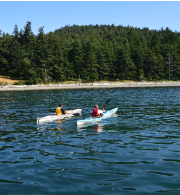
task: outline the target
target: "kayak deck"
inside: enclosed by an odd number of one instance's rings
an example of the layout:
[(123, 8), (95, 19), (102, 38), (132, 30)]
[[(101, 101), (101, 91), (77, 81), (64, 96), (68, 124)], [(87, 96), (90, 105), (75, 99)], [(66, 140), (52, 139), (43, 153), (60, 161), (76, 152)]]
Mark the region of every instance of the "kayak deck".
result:
[(112, 114), (117, 113), (115, 112), (119, 109), (117, 108), (113, 108), (115, 109), (110, 110), (105, 113), (104, 112), (102, 117), (93, 117), (87, 118), (83, 120), (77, 120), (77, 125), (81, 125), (87, 123), (91, 123), (98, 122), (102, 120), (111, 116)]
[(77, 117), (80, 113), (81, 114), (82, 109), (76, 109), (74, 110), (67, 110), (67, 114), (59, 115), (54, 114), (39, 118), (38, 116), (37, 119), (37, 123), (40, 123), (50, 121), (56, 120), (60, 119), (69, 118), (73, 116), (76, 116), (77, 113)]

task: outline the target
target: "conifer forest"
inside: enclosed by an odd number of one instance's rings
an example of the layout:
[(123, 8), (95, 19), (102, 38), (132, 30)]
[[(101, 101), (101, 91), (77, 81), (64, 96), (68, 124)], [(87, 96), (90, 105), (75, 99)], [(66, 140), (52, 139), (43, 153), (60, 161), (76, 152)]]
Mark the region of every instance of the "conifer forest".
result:
[(47, 34), (44, 33), (44, 27), (40, 27), (37, 35), (34, 35), (31, 28), (31, 22), (27, 22), (23, 30), (18, 31), (18, 27), (16, 24), (11, 35), (0, 32), (0, 75), (24, 80), (28, 84), (32, 84), (53, 82), (74, 81), (90, 82), (107, 80), (108, 81), (122, 81), (126, 80), (141, 81), (157, 81), (170, 80), (175, 81), (180, 80), (180, 32), (172, 32), (169, 28), (158, 30), (150, 30), (147, 28), (136, 28), (128, 26), (127, 27), (111, 25), (94, 25), (80, 26), (76, 25), (63, 27)]

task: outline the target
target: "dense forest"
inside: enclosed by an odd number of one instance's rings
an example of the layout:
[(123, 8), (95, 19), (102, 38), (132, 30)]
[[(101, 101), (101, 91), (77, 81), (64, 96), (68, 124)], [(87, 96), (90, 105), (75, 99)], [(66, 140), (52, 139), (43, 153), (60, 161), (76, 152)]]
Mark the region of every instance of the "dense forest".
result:
[(47, 34), (44, 33), (44, 27), (39, 27), (38, 35), (34, 35), (31, 28), (31, 22), (27, 22), (23, 30), (19, 31), (16, 24), (12, 35), (7, 34), (0, 32), (0, 75), (8, 76), (25, 80), (26, 84), (30, 84), (67, 81), (68, 80), (88, 82), (99, 81), (103, 80), (116, 81), (130, 80), (139, 81), (176, 80), (180, 80), (180, 33), (176, 32), (172, 32), (169, 28), (158, 30), (150, 30), (146, 28), (141, 29), (128, 26), (127, 27), (110, 25), (66, 26)]

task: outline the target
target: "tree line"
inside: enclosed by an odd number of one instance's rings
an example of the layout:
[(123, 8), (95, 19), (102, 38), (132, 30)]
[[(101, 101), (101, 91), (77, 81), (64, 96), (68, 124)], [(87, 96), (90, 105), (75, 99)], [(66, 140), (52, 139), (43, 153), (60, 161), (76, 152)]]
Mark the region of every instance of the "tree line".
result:
[(142, 81), (143, 80), (151, 81), (162, 80), (180, 80), (180, 33), (176, 32), (172, 32), (169, 28), (158, 30), (149, 30), (147, 27), (142, 29), (138, 28), (109, 25), (96, 25), (80, 26), (76, 25), (63, 27), (53, 32), (44, 33), (44, 27), (39, 27), (38, 35), (34, 35), (31, 28), (31, 22), (27, 22), (23, 30), (19, 31), (16, 24), (12, 35), (7, 34), (0, 32), (0, 75), (4, 75), (25, 80), (27, 84), (31, 84), (53, 82), (60, 82), (70, 80), (76, 81), (80, 80), (86, 82), (105, 80), (113, 81), (126, 80)]

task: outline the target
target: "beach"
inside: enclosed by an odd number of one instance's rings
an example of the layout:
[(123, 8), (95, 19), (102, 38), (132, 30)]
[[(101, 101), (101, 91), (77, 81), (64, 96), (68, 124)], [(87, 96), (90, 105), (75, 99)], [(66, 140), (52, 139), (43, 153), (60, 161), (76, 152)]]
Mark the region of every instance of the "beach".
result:
[(65, 84), (48, 84), (26, 85), (8, 85), (0, 86), (0, 91), (15, 91), (34, 90), (39, 90), (58, 89), (88, 89), (93, 88), (91, 89), (102, 88), (115, 88), (140, 87), (171, 87), (180, 86), (180, 81), (174, 82), (167, 82), (161, 81), (163, 82), (111, 82), (103, 83), (99, 82), (95, 83), (83, 83)]

